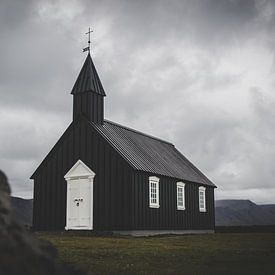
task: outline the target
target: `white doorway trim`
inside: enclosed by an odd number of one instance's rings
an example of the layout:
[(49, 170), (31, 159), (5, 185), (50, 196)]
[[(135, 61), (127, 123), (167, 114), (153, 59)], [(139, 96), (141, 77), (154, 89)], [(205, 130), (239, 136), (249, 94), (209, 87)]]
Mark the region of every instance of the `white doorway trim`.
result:
[[(72, 167), (64, 176), (67, 182), (67, 196), (66, 219), (66, 223), (65, 230), (93, 230), (93, 181), (96, 174), (83, 162), (79, 159)], [(83, 207), (85, 208), (85, 224), (74, 222), (72, 222), (72, 218), (75, 214), (73, 210), (77, 206), (82, 206), (78, 210), (77, 215), (84, 214), (82, 213), (79, 214), (79, 210)], [(81, 197), (72, 198), (73, 194), (73, 188), (74, 190), (78, 189)], [(78, 215), (78, 221), (80, 219)], [(82, 189), (85, 188), (85, 190)]]

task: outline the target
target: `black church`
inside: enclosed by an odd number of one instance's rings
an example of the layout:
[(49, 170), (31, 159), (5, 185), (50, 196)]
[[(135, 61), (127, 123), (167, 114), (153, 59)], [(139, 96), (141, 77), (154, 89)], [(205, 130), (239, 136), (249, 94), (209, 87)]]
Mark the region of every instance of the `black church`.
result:
[(34, 195), (33, 226), (35, 230), (84, 230), (111, 231), (123, 234), (146, 235), (164, 233), (214, 233), (215, 220), (214, 209), (214, 184), (198, 169), (177, 150), (174, 145), (168, 142), (144, 133), (104, 119), (104, 99), (106, 95), (89, 52), (71, 92), (73, 96), (73, 121), (35, 171), (31, 177), (34, 181)]

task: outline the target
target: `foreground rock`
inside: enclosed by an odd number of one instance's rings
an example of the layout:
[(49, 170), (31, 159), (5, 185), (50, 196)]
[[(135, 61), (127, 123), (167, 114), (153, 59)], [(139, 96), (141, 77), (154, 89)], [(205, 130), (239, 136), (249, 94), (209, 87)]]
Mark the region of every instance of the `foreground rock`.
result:
[(59, 259), (55, 248), (49, 243), (37, 239), (14, 221), (11, 214), (10, 193), (10, 189), (7, 178), (4, 173), (0, 170), (0, 275), (22, 275), (26, 274), (43, 275), (67, 274), (65, 275), (78, 274), (87, 274), (80, 271), (76, 271), (64, 265)]

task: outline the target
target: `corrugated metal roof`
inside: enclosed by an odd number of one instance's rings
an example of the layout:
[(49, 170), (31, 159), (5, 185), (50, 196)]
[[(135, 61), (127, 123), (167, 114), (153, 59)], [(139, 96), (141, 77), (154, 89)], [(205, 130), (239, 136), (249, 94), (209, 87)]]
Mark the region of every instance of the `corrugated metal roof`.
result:
[(71, 92), (71, 94), (77, 94), (90, 91), (104, 96), (106, 95), (98, 75), (96, 69), (94, 65), (91, 57), (89, 53), (86, 59), (80, 72)]
[(212, 186), (216, 186), (175, 148), (173, 144), (157, 138), (129, 128), (110, 121), (105, 120), (103, 125), (91, 123), (94, 128), (106, 139), (112, 144), (112, 145), (135, 169), (147, 172), (176, 178), (188, 181), (200, 183)]

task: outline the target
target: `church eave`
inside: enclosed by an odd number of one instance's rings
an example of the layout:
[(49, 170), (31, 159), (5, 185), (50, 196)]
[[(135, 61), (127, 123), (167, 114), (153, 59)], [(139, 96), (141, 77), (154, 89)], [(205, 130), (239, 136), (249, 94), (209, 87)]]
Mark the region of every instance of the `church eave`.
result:
[[(87, 93), (89, 92), (98, 94), (99, 93), (91, 89), (88, 90), (79, 92), (77, 92), (71, 91), (71, 94), (74, 95), (82, 94)], [(106, 96), (105, 91), (104, 93), (100, 93), (100, 96), (101, 94), (104, 98)]]

